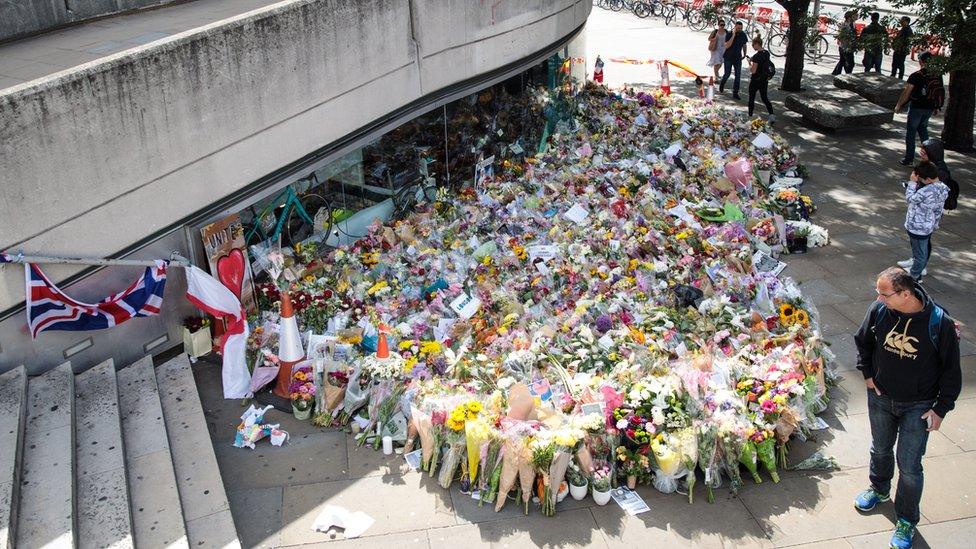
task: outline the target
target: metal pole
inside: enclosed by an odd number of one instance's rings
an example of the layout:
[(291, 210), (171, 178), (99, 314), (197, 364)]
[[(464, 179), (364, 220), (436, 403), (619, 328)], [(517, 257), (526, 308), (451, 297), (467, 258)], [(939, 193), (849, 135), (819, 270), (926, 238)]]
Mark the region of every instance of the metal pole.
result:
[[(6, 260), (1, 266), (5, 263), (29, 263), (52, 264), (66, 264), (100, 266), (155, 266), (155, 260), (106, 259), (102, 258), (77, 258), (13, 254), (7, 254)], [(192, 265), (189, 260), (174, 251), (169, 262), (169, 266), (186, 268)]]

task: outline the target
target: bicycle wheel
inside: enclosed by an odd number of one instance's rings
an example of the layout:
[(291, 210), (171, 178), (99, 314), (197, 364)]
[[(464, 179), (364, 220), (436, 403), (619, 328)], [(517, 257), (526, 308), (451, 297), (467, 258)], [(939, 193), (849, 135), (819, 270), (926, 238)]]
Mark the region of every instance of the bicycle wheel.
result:
[(707, 21), (706, 20), (699, 11), (694, 11), (689, 14), (687, 22), (688, 27), (692, 29), (697, 31), (701, 31), (705, 29), (707, 25)]
[(815, 62), (820, 61), (826, 54), (829, 48), (829, 43), (823, 35), (819, 35), (814, 40), (807, 48), (807, 53), (811, 60)]
[(661, 5), (661, 15), (665, 22), (665, 24), (669, 26), (671, 22), (674, 18), (676, 14), (676, 11), (674, 7), (669, 5)]
[(622, 9), (624, 5), (623, 0), (608, 0), (608, 6), (611, 11), (618, 12)]
[[(315, 232), (315, 228), (313, 224), (305, 220), (301, 214), (296, 208), (291, 208), (285, 227), (286, 235), (291, 245), (296, 244), (305, 240)], [(331, 205), (328, 200), (321, 196), (316, 194), (306, 194), (300, 200), (302, 207), (309, 218), (314, 219), (318, 211), (322, 208), (327, 208), (331, 211)], [(326, 219), (328, 219), (327, 225), (331, 225), (331, 214)], [(332, 229), (330, 227), (324, 227), (326, 233)]]
[(649, 5), (643, 2), (638, 1), (634, 3), (633, 8), (633, 12), (637, 17), (642, 19), (647, 17), (651, 15), (651, 9)]
[(788, 37), (786, 33), (776, 33), (771, 36), (769, 40), (769, 50), (772, 55), (776, 57), (781, 57), (785, 56), (788, 42)]

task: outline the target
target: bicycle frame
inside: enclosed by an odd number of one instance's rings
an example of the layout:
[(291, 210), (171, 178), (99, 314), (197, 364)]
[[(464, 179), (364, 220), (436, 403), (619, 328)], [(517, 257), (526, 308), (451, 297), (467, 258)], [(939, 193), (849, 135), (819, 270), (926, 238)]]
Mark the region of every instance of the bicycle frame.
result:
[[(276, 239), (281, 235), (290, 213), (294, 209), (304, 221), (310, 224), (314, 224), (314, 221), (305, 210), (291, 185), (288, 185), (285, 190), (274, 199), (270, 205), (265, 207), (260, 214), (256, 216), (252, 227), (245, 236), (245, 241), (250, 242), (253, 237), (260, 235), (262, 242), (271, 239)], [(281, 201), (284, 197), (284, 209), (279, 217), (271, 234), (266, 234), (261, 224), (260, 220), (281, 206)], [(314, 173), (311, 177), (317, 185)]]

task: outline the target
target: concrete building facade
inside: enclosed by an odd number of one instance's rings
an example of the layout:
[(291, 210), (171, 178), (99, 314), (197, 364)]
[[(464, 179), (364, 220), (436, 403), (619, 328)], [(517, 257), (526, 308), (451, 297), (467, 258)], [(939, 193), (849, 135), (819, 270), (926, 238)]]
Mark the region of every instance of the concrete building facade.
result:
[[(200, 258), (198, 225), (248, 201), (277, 191), (313, 163), (337, 157), (411, 118), (519, 72), (567, 46), (586, 21), (592, 3), (585, 0), (539, 0), (520, 2), (453, 0), (291, 0), (199, 28), (0, 92), (0, 250), (83, 257), (165, 257), (175, 250)], [(132, 322), (104, 332), (45, 332), (32, 344), (25, 328), (23, 268), (6, 266), (0, 275), (0, 371), (24, 364), (37, 373), (70, 358), (79, 370), (112, 355), (118, 363), (179, 344), (179, 319), (193, 310), (182, 298), (185, 287), (181, 272), (171, 272), (162, 316)], [(133, 278), (138, 268), (87, 269), (55, 265), (44, 270), (75, 298), (97, 300)]]

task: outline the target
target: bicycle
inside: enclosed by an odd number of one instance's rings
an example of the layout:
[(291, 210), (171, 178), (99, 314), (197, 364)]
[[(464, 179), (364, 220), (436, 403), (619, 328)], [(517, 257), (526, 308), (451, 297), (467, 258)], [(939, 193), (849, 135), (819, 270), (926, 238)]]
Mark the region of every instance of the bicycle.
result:
[[(670, 25), (671, 21), (675, 20), (676, 16), (680, 14), (683, 22), (688, 26), (698, 30), (703, 30), (706, 24), (701, 16), (700, 12), (704, 5), (704, 0), (694, 0), (693, 2), (681, 1), (664, 5), (665, 6), (663, 14), (666, 25)], [(693, 22), (696, 27), (691, 27)]]
[[(331, 212), (331, 203), (323, 197), (314, 193), (305, 193), (300, 197), (290, 185), (258, 213), (253, 205), (249, 209), (253, 216), (250, 224), (245, 227), (245, 240), (248, 246), (278, 238), (284, 233), (288, 243), (293, 245), (307, 239), (314, 231), (316, 213), (322, 208), (328, 208)], [(319, 185), (314, 173), (302, 181), (307, 181), (310, 189)], [(332, 220), (330, 215), (328, 221), (331, 227)]]
[(622, 0), (625, 8), (626, 8), (639, 18), (643, 19), (651, 15), (652, 9), (648, 3), (641, 0)]
[(370, 226), (376, 219), (384, 223), (393, 220), (399, 220), (409, 214), (420, 204), (446, 199), (447, 189), (438, 186), (435, 178), (428, 171), (428, 165), (433, 161), (425, 159), (420, 159), (420, 178), (410, 184), (404, 185), (394, 190), (391, 196), (369, 207), (358, 211), (344, 219), (332, 221), (329, 232), (321, 239), (321, 243), (332, 248), (351, 244), (367, 234)]
[[(814, 63), (820, 61), (826, 54), (829, 48), (829, 43), (825, 37), (817, 30), (807, 35), (804, 51), (805, 56)], [(772, 34), (769, 39), (769, 50), (772, 55), (778, 57), (782, 57), (786, 55), (786, 51), (789, 40), (790, 29)]]

